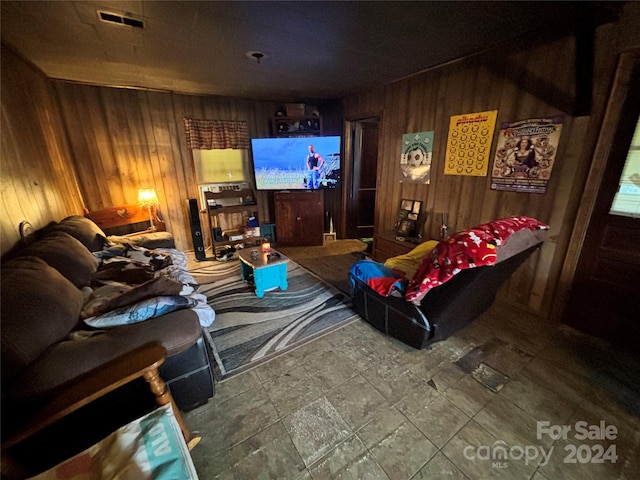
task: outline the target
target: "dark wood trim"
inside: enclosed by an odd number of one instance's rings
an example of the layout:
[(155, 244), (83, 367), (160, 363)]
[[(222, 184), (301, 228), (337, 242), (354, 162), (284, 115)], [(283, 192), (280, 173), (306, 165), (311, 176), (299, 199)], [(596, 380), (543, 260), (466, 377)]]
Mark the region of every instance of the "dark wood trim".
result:
[(575, 24), (574, 28), (576, 47), (574, 62), (575, 96), (571, 113), (574, 116), (585, 116), (591, 113), (593, 89), (593, 81), (595, 58), (595, 22), (593, 9), (589, 8), (582, 8), (579, 15), (575, 20)]
[[(343, 142), (343, 180), (341, 204), (345, 210), (351, 201), (353, 181), (353, 171), (351, 161), (354, 154), (353, 135), (354, 125), (358, 122), (365, 121), (369, 119), (377, 119), (380, 126), (383, 122), (383, 110), (378, 111), (367, 112), (356, 115), (346, 115), (344, 119)], [(337, 233), (339, 238), (346, 238), (348, 230), (347, 225), (347, 215), (342, 215), (340, 222), (336, 227)], [(378, 153), (378, 166), (380, 163), (380, 153)]]
[(588, 177), (583, 189), (580, 205), (568, 244), (568, 248), (555, 291), (549, 318), (559, 321), (563, 318), (568, 299), (570, 289), (575, 277), (580, 254), (583, 248), (590, 220), (595, 211), (597, 195), (593, 193), (600, 190), (604, 177), (608, 172), (607, 163), (614, 145), (614, 134), (618, 128), (621, 119), (623, 104), (631, 87), (629, 81), (636, 65), (640, 64), (640, 51), (638, 50), (620, 56), (598, 139), (593, 155), (593, 159)]
[[(599, 5), (599, 1), (592, 4), (587, 3), (580, 8), (568, 31), (572, 34), (575, 42), (575, 48), (573, 58), (573, 92), (562, 90), (553, 84), (554, 78), (544, 78), (530, 67), (523, 76), (522, 71), (525, 66), (518, 62), (503, 56), (498, 56), (495, 49), (482, 57), (482, 61), (487, 64), (491, 71), (495, 74), (512, 81), (525, 90), (562, 111), (574, 117), (590, 115), (592, 111), (595, 58), (596, 28), (601, 25), (615, 21), (620, 15), (621, 2), (608, 2), (615, 5)], [(533, 45), (543, 45), (563, 37), (567, 34), (567, 29), (553, 28), (544, 34), (540, 34), (537, 41), (529, 41), (529, 48)]]

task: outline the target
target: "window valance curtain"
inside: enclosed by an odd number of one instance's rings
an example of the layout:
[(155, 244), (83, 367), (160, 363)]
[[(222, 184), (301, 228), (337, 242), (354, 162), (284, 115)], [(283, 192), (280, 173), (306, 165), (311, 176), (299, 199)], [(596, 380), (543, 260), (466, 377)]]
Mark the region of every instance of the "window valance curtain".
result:
[(235, 121), (213, 120), (195, 119), (184, 117), (183, 119), (185, 126), (187, 145), (188, 149), (201, 149), (205, 150), (222, 149), (249, 149), (250, 142), (247, 123), (246, 121)]

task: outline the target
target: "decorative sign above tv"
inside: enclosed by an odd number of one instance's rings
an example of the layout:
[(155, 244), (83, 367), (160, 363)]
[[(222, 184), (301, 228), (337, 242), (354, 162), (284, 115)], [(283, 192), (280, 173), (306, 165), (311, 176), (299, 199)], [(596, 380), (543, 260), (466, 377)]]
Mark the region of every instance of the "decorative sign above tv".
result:
[(257, 190), (303, 190), (328, 189), (338, 187), (340, 179), (340, 160), (341, 136), (320, 136), (316, 137), (257, 138), (251, 140), (254, 172)]

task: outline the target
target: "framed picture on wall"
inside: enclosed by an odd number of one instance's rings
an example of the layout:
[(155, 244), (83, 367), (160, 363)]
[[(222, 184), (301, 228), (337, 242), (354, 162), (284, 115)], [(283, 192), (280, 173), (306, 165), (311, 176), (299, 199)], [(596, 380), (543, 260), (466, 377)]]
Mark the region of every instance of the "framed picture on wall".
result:
[(399, 236), (405, 237), (414, 236), (415, 232), (415, 222), (408, 220), (401, 220), (395, 233)]
[(397, 236), (406, 237), (417, 237), (420, 233), (420, 221), (422, 210), (422, 201), (407, 199), (402, 199), (401, 202), (395, 227), (395, 232)]

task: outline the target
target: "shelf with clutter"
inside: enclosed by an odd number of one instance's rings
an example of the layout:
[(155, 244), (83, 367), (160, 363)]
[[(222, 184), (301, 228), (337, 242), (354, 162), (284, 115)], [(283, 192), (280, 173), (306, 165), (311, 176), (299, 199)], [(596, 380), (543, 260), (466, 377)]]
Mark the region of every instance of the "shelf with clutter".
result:
[(225, 190), (218, 192), (204, 191), (207, 208), (207, 215), (212, 242), (212, 248), (216, 259), (224, 261), (237, 257), (237, 246), (258, 245), (262, 240), (258, 218), (258, 207), (257, 198), (253, 189), (248, 188), (237, 190)]
[(315, 136), (322, 135), (323, 127), (322, 119), (316, 107), (299, 103), (286, 103), (284, 109), (277, 112), (275, 117), (272, 120), (272, 134), (275, 136), (289, 137), (294, 136)]
[(276, 117), (272, 119), (273, 136), (316, 136), (322, 134), (322, 118), (314, 116), (315, 117)]

